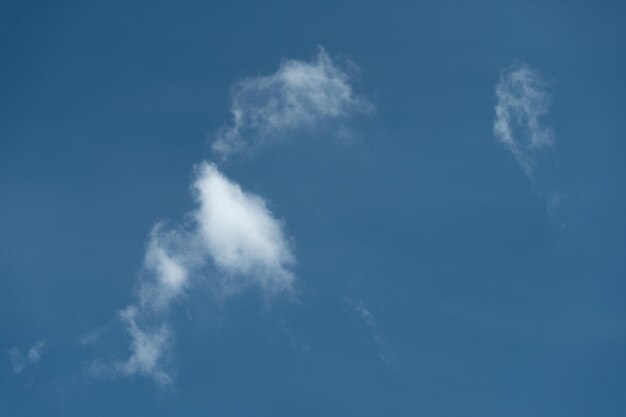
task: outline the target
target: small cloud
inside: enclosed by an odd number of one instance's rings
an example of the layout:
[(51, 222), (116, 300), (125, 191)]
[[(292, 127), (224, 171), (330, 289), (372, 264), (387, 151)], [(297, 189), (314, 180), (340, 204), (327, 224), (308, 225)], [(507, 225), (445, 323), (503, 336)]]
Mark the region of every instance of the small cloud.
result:
[(525, 64), (517, 64), (504, 71), (496, 87), (496, 95), (495, 118), (493, 128), (496, 137), (513, 155), (525, 174), (529, 179), (535, 193), (545, 200), (549, 218), (563, 226), (564, 224), (560, 218), (564, 205), (568, 199), (556, 184), (553, 156), (554, 149), (556, 145), (556, 137), (551, 127), (544, 122), (550, 108), (551, 96), (547, 90), (547, 84), (541, 74)]
[[(150, 236), (136, 293), (136, 301), (119, 314), (131, 339), (128, 359), (109, 362), (91, 362), (87, 368), (90, 374), (99, 376), (140, 375), (148, 376), (161, 385), (170, 385), (173, 380), (166, 367), (172, 344), (173, 332), (168, 323), (171, 310), (188, 292), (197, 277), (216, 284), (219, 289), (218, 296), (226, 298), (251, 286), (259, 287), (266, 297), (282, 294), (293, 295), (295, 256), (283, 222), (272, 214), (263, 198), (242, 189), (239, 184), (223, 175), (214, 164), (205, 162), (198, 165), (192, 187), (198, 208), (187, 214), (188, 223), (179, 227), (170, 227), (163, 223), (156, 224)], [(231, 102), (232, 121), (216, 133), (212, 147), (213, 151), (222, 158), (251, 150), (263, 144), (278, 140), (289, 133), (330, 123), (337, 128), (337, 139), (347, 147), (358, 143), (357, 135), (344, 124), (345, 119), (357, 114), (374, 111), (372, 104), (354, 93), (348, 73), (336, 65), (321, 47), (313, 61), (287, 60), (271, 75), (248, 78), (237, 83), (232, 89)], [(89, 344), (99, 335), (82, 339), (82, 344)], [(385, 345), (378, 332), (375, 337), (380, 345)]]
[[(226, 177), (213, 164), (203, 163), (197, 167), (193, 190), (198, 207), (189, 217), (194, 220), (185, 228), (172, 228), (158, 222), (151, 232), (136, 293), (137, 301), (120, 312), (120, 316), (130, 338), (130, 354), (127, 359), (108, 362), (92, 362), (86, 369), (92, 376), (105, 377), (143, 375), (149, 377), (160, 386), (172, 385), (173, 380), (166, 367), (172, 347), (172, 331), (167, 320), (173, 307), (193, 284), (192, 276), (202, 277), (217, 283), (222, 297), (227, 297), (255, 284), (268, 296), (291, 292), (295, 277), (291, 269), (296, 262), (284, 230), (283, 223), (274, 217), (261, 197), (244, 191), (239, 185)], [(94, 333), (85, 338), (84, 344), (100, 336)]]
[(503, 72), (497, 85), (496, 90), (497, 103), (495, 109), (496, 116), (493, 127), (496, 138), (510, 150), (526, 174), (530, 176), (535, 175), (537, 159), (540, 153), (554, 146), (555, 138), (551, 128), (544, 125), (542, 118), (547, 114), (550, 104), (550, 96), (546, 90), (546, 83), (538, 72), (523, 63), (512, 67)]
[(77, 344), (81, 346), (87, 346), (94, 345), (98, 343), (102, 340), (109, 329), (106, 327), (102, 327), (93, 329), (81, 336), (76, 340)]
[(393, 370), (397, 368), (397, 361), (395, 356), (382, 332), (381, 332), (374, 316), (366, 306), (362, 299), (357, 300), (349, 299), (345, 299), (344, 302), (369, 329), (372, 335), (372, 339), (378, 350), (378, 353), (380, 358), (387, 368)]
[(316, 58), (310, 62), (298, 60), (285, 60), (276, 72), (270, 75), (247, 78), (234, 85), (231, 96), (231, 107), (232, 121), (217, 132), (212, 146), (214, 151), (223, 158), (251, 149), (264, 143), (278, 140), (287, 133), (303, 128), (317, 126), (323, 123), (343, 119), (359, 113), (370, 113), (373, 109), (373, 105), (363, 98), (355, 94), (351, 85), (349, 75), (335, 64), (327, 52), (320, 47)]
[(21, 374), (26, 367), (30, 365), (33, 365), (39, 362), (41, 357), (47, 346), (47, 342), (45, 340), (41, 340), (23, 353), (19, 348), (16, 347), (9, 349), (8, 353), (11, 360), (13, 370), (15, 374)]
[(42, 340), (37, 342), (34, 346), (29, 349), (28, 352), (27, 356), (28, 360), (31, 364), (34, 364), (38, 362), (43, 352), (47, 345), (46, 340)]
[(129, 359), (123, 362), (116, 363), (115, 368), (121, 373), (127, 375), (133, 375), (137, 374), (147, 376), (151, 378), (157, 383), (161, 385), (167, 385), (171, 384), (172, 380), (170, 376), (164, 369), (164, 364), (165, 356), (170, 345), (170, 331), (167, 323), (160, 323), (151, 327), (139, 324), (138, 320), (142, 320), (136, 307), (129, 307), (121, 312), (121, 316), (127, 326), (127, 329), (131, 337), (131, 355)]
[(229, 288), (237, 284), (234, 280), (244, 284), (255, 283), (268, 293), (273, 294), (291, 289), (294, 278), (291, 268), (296, 261), (284, 232), (283, 224), (272, 216), (265, 201), (260, 197), (243, 191), (240, 186), (223, 176), (214, 165), (205, 163), (199, 167), (193, 188), (200, 207), (195, 213), (199, 233), (214, 264), (226, 278), (225, 284)]
[(170, 385), (173, 380), (166, 370), (167, 354), (171, 344), (171, 333), (167, 319), (173, 303), (182, 297), (189, 283), (189, 266), (184, 249), (181, 253), (181, 243), (187, 246), (184, 235), (172, 230), (166, 230), (162, 223), (157, 223), (151, 233), (144, 260), (144, 271), (140, 280), (137, 293), (138, 301), (120, 312), (120, 316), (131, 339), (129, 359), (123, 361), (117, 360), (111, 364), (95, 363), (89, 369), (93, 375), (101, 376), (115, 374), (130, 376), (135, 375), (147, 376), (161, 386)]
[(186, 237), (172, 230), (167, 230), (163, 223), (157, 223), (152, 230), (144, 259), (144, 267), (145, 275), (140, 284), (139, 291), (140, 305), (142, 309), (158, 313), (166, 311), (174, 300), (183, 294), (189, 280), (189, 272), (182, 255), (176, 252), (180, 249), (179, 241)]

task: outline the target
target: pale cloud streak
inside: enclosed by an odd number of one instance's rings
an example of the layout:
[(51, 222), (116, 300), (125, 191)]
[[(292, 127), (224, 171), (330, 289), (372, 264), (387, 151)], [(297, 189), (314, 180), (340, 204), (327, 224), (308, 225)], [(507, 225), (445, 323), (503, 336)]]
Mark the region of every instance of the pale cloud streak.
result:
[(362, 299), (355, 300), (351, 299), (344, 299), (346, 305), (351, 308), (356, 315), (358, 319), (362, 321), (369, 329), (371, 333), (372, 339), (378, 351), (378, 355), (387, 368), (394, 370), (397, 366), (397, 360), (385, 337), (380, 329), (374, 316), (367, 307)]
[(537, 71), (525, 64), (519, 64), (509, 68), (503, 72), (496, 87), (496, 95), (495, 118), (493, 128), (495, 136), (512, 153), (525, 174), (529, 179), (534, 192), (546, 201), (547, 212), (551, 219), (564, 227), (563, 210), (568, 198), (557, 184), (554, 155), (556, 140), (553, 130), (544, 121), (550, 108), (551, 96), (547, 90), (547, 83)]
[(543, 123), (542, 119), (548, 112), (550, 105), (550, 96), (546, 90), (546, 83), (538, 72), (523, 63), (512, 67), (503, 72), (496, 87), (496, 96), (495, 119), (493, 128), (496, 138), (510, 150), (528, 177), (535, 175), (537, 160), (540, 153), (554, 146), (555, 140), (552, 130)]
[(120, 312), (120, 318), (124, 324), (131, 340), (130, 349), (130, 357), (124, 361), (119, 360), (108, 366), (99, 365), (91, 368), (99, 373), (117, 373), (123, 375), (143, 375), (151, 378), (160, 385), (169, 385), (173, 381), (166, 368), (167, 354), (172, 344), (171, 337), (172, 333), (168, 320), (168, 316), (174, 302), (182, 297), (189, 284), (189, 274), (190, 264), (184, 255), (178, 252), (181, 235), (177, 232), (165, 229), (164, 224), (158, 223), (151, 233), (144, 260), (144, 271), (140, 280), (137, 292), (138, 301)]
[(185, 261), (180, 255), (175, 253), (176, 243), (180, 237), (174, 232), (165, 230), (163, 223), (159, 223), (153, 228), (144, 259), (144, 268), (149, 278), (141, 280), (139, 290), (140, 306), (144, 309), (160, 312), (168, 309), (173, 301), (181, 295), (188, 284), (189, 278), (188, 266), (185, 265)]
[(21, 374), (27, 366), (35, 364), (39, 362), (41, 357), (47, 346), (47, 342), (44, 340), (40, 340), (27, 350), (23, 352), (18, 348), (16, 347), (9, 349), (8, 352), (11, 362), (13, 370), (15, 374)]
[[(145, 310), (140, 310), (135, 306), (131, 306), (122, 311), (120, 315), (126, 326), (131, 339), (131, 356), (125, 361), (119, 361), (114, 364), (114, 370), (125, 375), (133, 375), (137, 374), (150, 377), (157, 383), (161, 385), (168, 385), (172, 383), (172, 379), (165, 366), (168, 351), (171, 345), (171, 330), (168, 324), (146, 314)], [(156, 323), (150, 325), (141, 321), (150, 320)]]
[(262, 144), (283, 139), (285, 135), (298, 129), (314, 127), (327, 122), (334, 121), (357, 114), (371, 112), (374, 106), (366, 100), (354, 93), (348, 73), (335, 64), (329, 55), (323, 48), (319, 48), (316, 58), (310, 62), (298, 60), (285, 60), (274, 74), (247, 78), (235, 84), (231, 94), (231, 107), (232, 121), (217, 132), (212, 146), (214, 151), (223, 158), (252, 149)]

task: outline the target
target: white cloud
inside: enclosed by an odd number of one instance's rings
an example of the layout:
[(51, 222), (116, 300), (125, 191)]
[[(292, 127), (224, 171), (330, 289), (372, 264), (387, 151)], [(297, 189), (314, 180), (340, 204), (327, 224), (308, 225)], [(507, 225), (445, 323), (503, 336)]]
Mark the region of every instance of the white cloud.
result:
[[(173, 380), (167, 368), (168, 358), (172, 344), (172, 332), (165, 316), (156, 316), (134, 304), (119, 312), (119, 316), (123, 323), (130, 338), (129, 357), (124, 360), (103, 361), (97, 360), (89, 362), (85, 369), (90, 376), (101, 378), (116, 378), (122, 376), (130, 376), (139, 375), (149, 377), (158, 385), (163, 387), (172, 385)], [(89, 344), (94, 340), (88, 340)]]
[(495, 109), (496, 115), (493, 128), (495, 136), (511, 151), (526, 174), (531, 178), (535, 173), (538, 154), (543, 151), (554, 146), (555, 140), (552, 130), (542, 123), (542, 117), (547, 114), (550, 104), (550, 96), (546, 90), (546, 83), (538, 72), (526, 65), (522, 64), (511, 67), (502, 74), (496, 89), (496, 95), (497, 101)]
[(227, 297), (251, 285), (257, 285), (269, 296), (291, 291), (295, 277), (290, 268), (296, 263), (281, 222), (274, 217), (261, 197), (246, 192), (236, 183), (225, 177), (214, 164), (202, 163), (197, 167), (193, 190), (198, 206), (190, 215), (194, 220), (187, 229), (172, 229), (159, 222), (153, 229), (146, 250), (143, 271), (137, 289), (137, 302), (123, 310), (120, 315), (130, 338), (130, 353), (128, 359), (105, 364), (98, 362), (92, 363), (88, 369), (94, 375), (141, 375), (151, 377), (158, 385), (170, 385), (172, 379), (167, 369), (168, 355), (172, 346), (172, 331), (168, 323), (171, 310), (177, 301), (182, 299), (193, 283), (193, 276), (218, 282), (222, 290), (220, 296)]
[(224, 157), (252, 148), (262, 143), (279, 139), (284, 134), (295, 129), (314, 126), (329, 121), (347, 117), (359, 113), (366, 113), (373, 110), (373, 106), (367, 101), (354, 93), (348, 74), (336, 65), (322, 47), (313, 61), (287, 60), (282, 63), (277, 71), (270, 75), (248, 78), (236, 83), (232, 90), (231, 103), (232, 122), (218, 131), (213, 146), (214, 151)]
[(188, 248), (191, 248), (187, 233), (173, 230), (167, 230), (163, 224), (159, 223), (152, 229), (144, 260), (144, 271), (138, 287), (138, 303), (123, 310), (120, 315), (131, 338), (130, 357), (124, 361), (118, 361), (112, 366), (112, 370), (125, 375), (133, 375), (137, 374), (151, 377), (157, 384), (166, 385), (173, 381), (164, 367), (171, 341), (171, 331), (167, 322), (168, 316), (173, 303), (183, 296), (189, 284), (190, 268), (194, 266)]
[(496, 115), (493, 128), (496, 138), (506, 146), (514, 156), (530, 181), (534, 193), (545, 200), (548, 217), (562, 228), (567, 224), (564, 217), (569, 198), (559, 184), (554, 150), (555, 146), (555, 136), (551, 128), (542, 122), (549, 110), (551, 97), (546, 88), (546, 83), (538, 72), (524, 64), (519, 64), (504, 71), (496, 87)]
[(145, 279), (140, 283), (139, 295), (142, 307), (157, 311), (166, 310), (175, 299), (182, 294), (188, 283), (189, 277), (188, 269), (180, 255), (174, 255), (177, 243), (181, 237), (174, 232), (164, 230), (164, 226), (159, 223), (153, 229), (144, 260), (144, 268), (148, 274), (149, 279)]
[(8, 351), (11, 361), (13, 370), (15, 374), (20, 374), (28, 365), (32, 365), (38, 363), (47, 345), (46, 340), (40, 340), (27, 351), (23, 352), (17, 347), (12, 348)]
[(163, 224), (159, 223), (153, 228), (146, 250), (143, 272), (138, 287), (137, 302), (121, 311), (120, 316), (131, 339), (129, 359), (117, 360), (110, 364), (92, 363), (89, 370), (92, 374), (102, 376), (119, 374), (128, 376), (137, 375), (147, 376), (160, 385), (169, 385), (172, 380), (166, 369), (167, 354), (171, 344), (171, 332), (168, 322), (168, 317), (174, 302), (182, 297), (189, 284), (189, 269), (192, 264), (180, 244), (185, 244), (185, 234), (170, 230), (166, 230)]
[(290, 289), (294, 279), (293, 273), (289, 270), (295, 261), (281, 223), (271, 215), (264, 200), (260, 197), (243, 191), (238, 184), (232, 182), (222, 175), (214, 165), (205, 163), (200, 166), (194, 188), (200, 206), (195, 214), (200, 234), (215, 265), (229, 278), (243, 277), (247, 283), (258, 283), (266, 292), (275, 293)]
[[(96, 375), (145, 375), (162, 385), (170, 384), (172, 379), (166, 368), (168, 354), (172, 346), (172, 332), (168, 324), (170, 313), (176, 302), (184, 298), (197, 276), (218, 283), (221, 297), (227, 297), (250, 286), (261, 287), (265, 296), (292, 294), (295, 277), (292, 269), (296, 261), (282, 221), (274, 217), (263, 198), (243, 190), (238, 184), (227, 178), (212, 164), (204, 162), (197, 167), (193, 190), (198, 207), (186, 217), (194, 220), (185, 227), (169, 228), (159, 223), (153, 229), (146, 250), (143, 271), (137, 289), (137, 301), (125, 309), (120, 314), (131, 340), (128, 359), (110, 363), (92, 362), (88, 370)], [(232, 122), (217, 132), (212, 149), (223, 158), (279, 138), (298, 129), (309, 128), (374, 110), (372, 104), (354, 93), (347, 73), (336, 65), (321, 47), (314, 61), (285, 60), (274, 74), (242, 80), (233, 87), (231, 101)], [(345, 125), (337, 123), (338, 137), (345, 142), (355, 142), (354, 135)]]
[(166, 359), (166, 354), (170, 346), (171, 333), (168, 325), (162, 322), (152, 326), (141, 325), (137, 322), (143, 318), (137, 316), (143, 314), (135, 307), (129, 307), (121, 312), (121, 316), (127, 325), (127, 329), (131, 338), (131, 355), (129, 359), (123, 362), (120, 362), (115, 365), (116, 369), (123, 374), (130, 375), (138, 374), (151, 377), (157, 383), (163, 385), (171, 384), (172, 380), (165, 368), (164, 363)]

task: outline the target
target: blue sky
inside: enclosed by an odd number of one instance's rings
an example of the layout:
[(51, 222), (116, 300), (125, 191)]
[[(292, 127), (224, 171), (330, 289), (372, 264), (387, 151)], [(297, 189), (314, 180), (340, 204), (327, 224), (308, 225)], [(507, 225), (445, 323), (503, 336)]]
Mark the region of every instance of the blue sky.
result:
[(0, 417), (43, 416), (615, 416), (626, 415), (626, 283), (625, 158), (626, 68), (624, 6), (617, 2), (325, 2), (110, 2), (95, 4), (75, 2), (2, 2), (0, 11)]

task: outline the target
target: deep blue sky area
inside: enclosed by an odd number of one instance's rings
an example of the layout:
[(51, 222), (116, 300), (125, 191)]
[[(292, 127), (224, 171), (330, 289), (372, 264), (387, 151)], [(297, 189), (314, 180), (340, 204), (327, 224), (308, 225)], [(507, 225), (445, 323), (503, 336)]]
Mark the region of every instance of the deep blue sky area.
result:
[[(624, 2), (541, 1), (165, 2), (157, 1), (49, 2), (2, 0), (0, 4), (0, 417), (51, 416), (230, 416), (605, 417), (626, 415), (626, 13)], [(128, 337), (118, 311), (136, 302), (146, 246), (154, 223), (186, 224), (195, 205), (191, 188), (197, 163), (215, 161), (223, 174), (246, 191), (262, 197), (287, 234), (296, 262), (291, 266), (298, 295), (269, 297), (254, 285), (228, 297), (216, 296), (210, 284), (212, 270), (173, 304), (167, 320), (174, 333), (166, 364), (174, 382), (162, 387), (147, 375), (97, 374), (91, 365), (128, 357)], [(231, 120), (230, 104), (238, 81), (273, 74), (286, 59), (312, 63), (320, 46), (347, 75), (354, 92), (374, 108), (340, 122), (352, 132), (346, 142), (331, 123), (291, 132), (248, 155), (221, 161), (210, 143)], [(528, 175), (493, 131), (497, 85), (504, 72), (516, 65), (526, 65), (541, 75), (552, 102), (540, 121), (553, 132), (554, 144), (545, 155), (540, 175)], [(556, 195), (563, 196), (556, 212), (549, 206)], [(46, 343), (37, 356), (33, 353), (38, 340)]]

